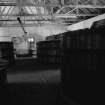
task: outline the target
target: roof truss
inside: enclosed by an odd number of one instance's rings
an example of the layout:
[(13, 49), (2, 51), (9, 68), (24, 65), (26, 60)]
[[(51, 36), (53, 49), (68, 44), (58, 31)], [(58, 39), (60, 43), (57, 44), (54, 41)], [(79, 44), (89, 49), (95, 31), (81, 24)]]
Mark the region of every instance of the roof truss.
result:
[(105, 0), (0, 0), (0, 24), (1, 26), (14, 25), (18, 25), (17, 17), (20, 17), (24, 25), (34, 24), (34, 25), (38, 24), (49, 23), (53, 23), (64, 24), (69, 25), (85, 19), (89, 18), (105, 13)]

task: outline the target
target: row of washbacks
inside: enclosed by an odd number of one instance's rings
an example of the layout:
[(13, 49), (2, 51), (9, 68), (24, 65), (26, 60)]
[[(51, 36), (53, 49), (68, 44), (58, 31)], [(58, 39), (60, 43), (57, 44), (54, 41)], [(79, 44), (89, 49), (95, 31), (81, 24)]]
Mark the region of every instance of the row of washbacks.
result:
[(104, 36), (105, 30), (105, 20), (101, 21), (103, 20), (99, 21), (94, 23), (93, 24), (90, 29), (86, 28), (87, 29), (82, 29), (74, 31), (69, 31), (64, 33), (64, 42), (65, 46), (64, 44), (65, 49), (105, 49), (105, 40), (104, 42), (105, 38), (105, 34)]
[(71, 99), (75, 101), (81, 105), (83, 104), (94, 105), (98, 103), (96, 102), (102, 102), (103, 98), (103, 93), (105, 86), (103, 85), (104, 81), (105, 60), (105, 21), (102, 22), (98, 21), (100, 22), (95, 22), (90, 29), (84, 29), (73, 31), (71, 31), (64, 33), (63, 50), (64, 55), (63, 56), (63, 63), (61, 71), (61, 77), (62, 91), (64, 96), (68, 97), (68, 99)]
[(61, 45), (60, 40), (49, 40), (51, 41), (45, 40), (47, 41), (41, 41), (37, 43), (37, 57), (39, 62), (44, 63), (56, 64), (60, 64), (62, 60), (61, 51)]

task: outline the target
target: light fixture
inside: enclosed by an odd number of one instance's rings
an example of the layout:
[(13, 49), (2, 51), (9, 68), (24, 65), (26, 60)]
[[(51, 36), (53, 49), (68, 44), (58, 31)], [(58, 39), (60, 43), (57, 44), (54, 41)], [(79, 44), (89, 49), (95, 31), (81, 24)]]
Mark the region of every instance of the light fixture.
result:
[(26, 40), (28, 40), (28, 42), (34, 42), (34, 38), (32, 37), (30, 37)]

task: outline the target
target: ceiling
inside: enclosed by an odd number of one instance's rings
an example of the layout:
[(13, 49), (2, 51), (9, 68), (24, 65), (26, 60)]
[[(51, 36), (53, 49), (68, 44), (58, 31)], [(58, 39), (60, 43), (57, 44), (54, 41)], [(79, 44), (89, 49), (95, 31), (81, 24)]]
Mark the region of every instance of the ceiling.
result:
[(86, 19), (99, 15), (105, 13), (105, 0), (0, 0), (0, 25), (1, 27), (6, 26), (18, 26), (19, 24), (18, 20), (17, 22), (17, 17), (20, 17), (21, 20), (23, 25), (26, 26), (32, 26), (46, 24), (55, 24), (66, 25), (70, 25)]

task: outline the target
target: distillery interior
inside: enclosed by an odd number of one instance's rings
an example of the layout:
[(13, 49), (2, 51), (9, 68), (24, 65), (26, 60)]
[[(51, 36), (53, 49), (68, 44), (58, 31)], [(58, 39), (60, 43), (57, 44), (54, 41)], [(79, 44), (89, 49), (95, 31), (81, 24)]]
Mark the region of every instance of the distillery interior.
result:
[(104, 102), (104, 91), (105, 87), (104, 85), (105, 55), (105, 0), (0, 0), (0, 105), (63, 105), (93, 105), (100, 104)]

